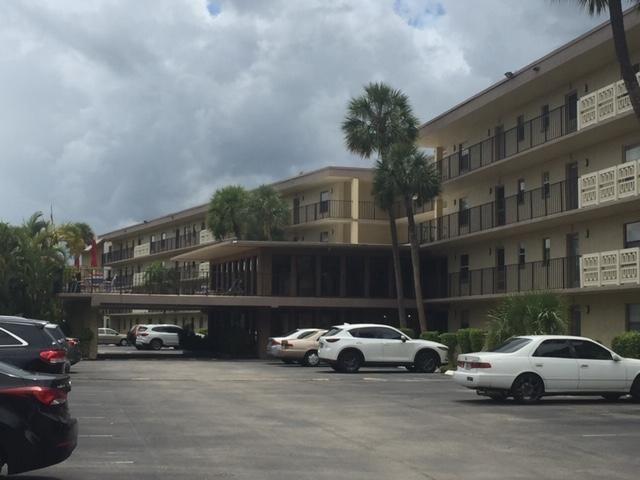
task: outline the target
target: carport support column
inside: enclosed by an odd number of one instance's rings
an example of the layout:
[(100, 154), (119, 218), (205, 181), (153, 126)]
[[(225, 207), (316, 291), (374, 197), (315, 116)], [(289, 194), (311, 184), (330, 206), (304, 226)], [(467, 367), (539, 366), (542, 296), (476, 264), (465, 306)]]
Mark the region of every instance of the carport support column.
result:
[(76, 301), (68, 301), (63, 304), (65, 319), (68, 323), (70, 336), (79, 338), (83, 354), (88, 359), (97, 359), (97, 349), (98, 327), (102, 322), (102, 315), (98, 308), (92, 307), (89, 299)]
[(359, 244), (359, 226), (358, 222), (359, 216), (359, 178), (353, 178), (350, 183), (351, 183), (351, 211), (350, 234), (350, 244)]
[(265, 347), (268, 339), (271, 335), (271, 311), (268, 309), (261, 309), (257, 311), (256, 319), (257, 341), (257, 353), (259, 358), (263, 359), (267, 358)]

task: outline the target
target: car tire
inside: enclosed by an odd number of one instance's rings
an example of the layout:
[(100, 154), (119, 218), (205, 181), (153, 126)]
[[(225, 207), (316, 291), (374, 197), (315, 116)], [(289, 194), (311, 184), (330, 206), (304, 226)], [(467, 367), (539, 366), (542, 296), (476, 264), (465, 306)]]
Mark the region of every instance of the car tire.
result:
[(434, 373), (439, 366), (439, 357), (434, 351), (424, 350), (417, 353), (414, 362), (414, 368), (416, 372), (423, 373)]
[(149, 344), (151, 348), (152, 349), (156, 351), (161, 350), (163, 343), (161, 339), (156, 338), (156, 339), (151, 340), (150, 344)]
[(309, 367), (315, 367), (319, 365), (320, 361), (320, 359), (317, 351), (316, 350), (307, 351), (301, 363), (302, 366)]
[(631, 388), (630, 393), (630, 394), (632, 398), (635, 402), (640, 402), (640, 375), (638, 375), (634, 381)]
[(340, 371), (346, 373), (355, 373), (362, 367), (363, 359), (361, 353), (355, 350), (346, 350), (340, 354), (337, 361)]
[(123, 347), (128, 345), (128, 341), (125, 339), (121, 339), (118, 345)]
[(541, 377), (532, 373), (525, 373), (516, 378), (512, 385), (511, 394), (516, 402), (524, 404), (533, 404), (538, 402), (544, 394), (544, 383)]
[(623, 394), (613, 393), (606, 393), (608, 394), (603, 394), (602, 397), (606, 400), (612, 402), (618, 401), (622, 395)]

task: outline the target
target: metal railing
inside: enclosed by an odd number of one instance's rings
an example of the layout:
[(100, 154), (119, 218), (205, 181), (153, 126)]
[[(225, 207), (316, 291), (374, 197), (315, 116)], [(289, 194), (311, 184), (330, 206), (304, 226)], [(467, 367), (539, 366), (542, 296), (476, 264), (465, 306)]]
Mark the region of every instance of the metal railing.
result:
[(124, 248), (126, 249), (117, 250), (109, 252), (102, 253), (102, 263), (105, 264), (116, 262), (133, 258), (133, 254), (134, 248)]
[(329, 218), (336, 218), (340, 219), (351, 218), (352, 210), (352, 202), (344, 200), (327, 200), (298, 207), (291, 210), (291, 224), (296, 225)]
[(450, 273), (448, 279), (448, 289), (446, 297), (457, 297), (524, 292), (538, 290), (554, 290), (580, 287), (580, 257), (564, 257), (541, 261), (516, 264)]
[(424, 222), (420, 223), (420, 243), (429, 243), (450, 239), (502, 226), (560, 213), (578, 208), (578, 178), (541, 186), (533, 190), (525, 191), (481, 205), (465, 209)]
[(436, 162), (436, 166), (441, 176), (441, 181), (446, 181), (517, 154), (573, 132), (577, 131), (577, 101), (576, 104), (561, 106), (503, 132), (499, 133), (480, 142), (460, 150)]
[[(367, 220), (388, 220), (389, 216), (387, 211), (379, 207), (372, 201), (359, 201), (359, 218)], [(430, 200), (421, 204), (414, 202), (414, 214), (419, 214), (433, 211), (434, 205), (434, 200)], [(406, 218), (406, 210), (404, 204), (401, 202), (396, 202), (393, 207), (393, 212), (396, 219)]]
[(150, 253), (153, 254), (184, 248), (191, 246), (199, 245), (199, 235), (195, 233), (191, 234), (177, 236), (158, 240), (150, 243)]

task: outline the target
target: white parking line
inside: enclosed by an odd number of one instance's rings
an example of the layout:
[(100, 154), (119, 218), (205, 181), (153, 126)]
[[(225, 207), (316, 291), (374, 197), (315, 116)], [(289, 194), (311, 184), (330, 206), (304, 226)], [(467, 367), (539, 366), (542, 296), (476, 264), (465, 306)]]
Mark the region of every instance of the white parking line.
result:
[(114, 435), (100, 434), (79, 434), (81, 435), (77, 435), (81, 438), (112, 438), (113, 436)]
[(619, 436), (619, 434), (583, 434), (582, 437), (615, 437)]
[(383, 379), (371, 377), (363, 377), (363, 380), (366, 381), (373, 381), (382, 382), (386, 382), (388, 381), (387, 379)]

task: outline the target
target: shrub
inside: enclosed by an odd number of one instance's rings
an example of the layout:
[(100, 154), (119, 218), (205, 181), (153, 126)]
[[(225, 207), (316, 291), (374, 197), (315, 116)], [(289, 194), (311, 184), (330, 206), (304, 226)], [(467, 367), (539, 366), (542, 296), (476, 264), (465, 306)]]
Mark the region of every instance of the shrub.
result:
[(78, 339), (80, 342), (80, 350), (83, 358), (88, 358), (90, 354), (90, 345), (94, 337), (93, 331), (89, 328), (85, 328), (79, 333)]
[(471, 346), (469, 333), (469, 329), (459, 329), (457, 332), (457, 342), (459, 349), (460, 353), (469, 353), (471, 350)]
[(640, 359), (640, 332), (626, 332), (614, 338), (612, 342), (612, 349), (618, 354), (623, 357)]
[(426, 331), (422, 333), (421, 332), (420, 339), (437, 342), (442, 343), (440, 339), (440, 333), (435, 331)]
[(399, 328), (399, 330), (407, 336), (412, 339), (415, 339), (416, 337), (415, 331), (413, 329), (409, 328)]
[(197, 333), (206, 336), (208, 335), (208, 329), (199, 329), (195, 332)]
[(454, 356), (457, 344), (457, 335), (458, 334), (454, 333), (445, 332), (439, 335), (439, 342), (443, 344), (449, 348), (450, 360), (453, 360), (452, 356)]
[(484, 346), (486, 337), (486, 331), (480, 329), (474, 328), (468, 328), (468, 334), (470, 346), (470, 352), (478, 352), (482, 350)]

